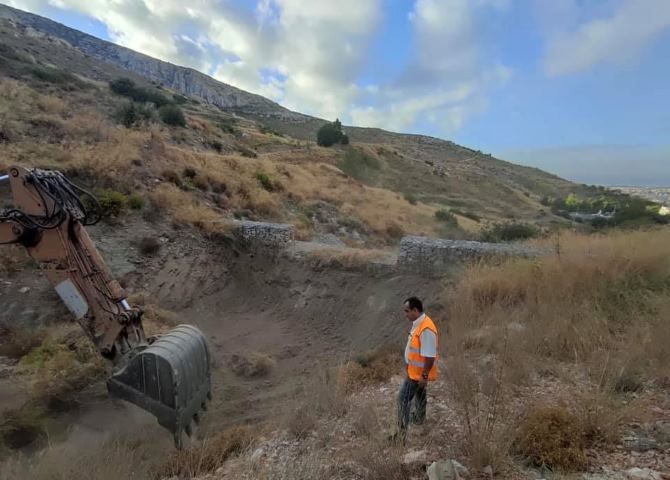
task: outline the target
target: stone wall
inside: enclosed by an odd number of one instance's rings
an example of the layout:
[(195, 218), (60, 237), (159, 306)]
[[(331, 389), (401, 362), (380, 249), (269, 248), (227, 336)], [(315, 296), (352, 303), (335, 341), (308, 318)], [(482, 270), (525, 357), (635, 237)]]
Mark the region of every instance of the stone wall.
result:
[(266, 249), (275, 250), (286, 248), (293, 242), (295, 229), (294, 225), (247, 221), (240, 221), (235, 223), (236, 226), (235, 230), (236, 234), (241, 241), (248, 246), (253, 247), (261, 247)]
[(436, 271), (443, 270), (453, 264), (467, 260), (491, 257), (504, 257), (509, 256), (526, 257), (538, 255), (542, 252), (525, 245), (501, 244), (476, 242), (472, 241), (446, 240), (412, 236), (408, 236), (401, 240), (397, 266), (407, 269), (428, 270)]

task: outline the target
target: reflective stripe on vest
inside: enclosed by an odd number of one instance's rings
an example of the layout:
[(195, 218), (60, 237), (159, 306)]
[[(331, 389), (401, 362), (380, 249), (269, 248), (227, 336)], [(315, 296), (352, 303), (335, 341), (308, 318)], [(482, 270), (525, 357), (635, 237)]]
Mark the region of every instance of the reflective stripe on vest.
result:
[[(425, 364), (425, 357), (421, 356), (420, 351), (420, 337), (422, 332), (426, 329), (431, 330), (436, 336), (437, 341), (437, 329), (433, 321), (427, 315), (425, 318), (416, 330), (410, 341), (408, 357), (407, 372), (409, 378), (416, 381), (420, 380)], [(438, 359), (436, 355), (432, 368), (429, 372), (428, 380), (434, 381), (437, 377), (437, 367)]]

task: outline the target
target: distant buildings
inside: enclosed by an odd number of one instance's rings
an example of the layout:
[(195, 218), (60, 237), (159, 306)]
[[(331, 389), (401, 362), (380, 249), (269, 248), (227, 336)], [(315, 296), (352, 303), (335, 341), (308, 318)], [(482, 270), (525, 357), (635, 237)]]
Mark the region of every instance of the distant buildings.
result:
[(611, 212), (603, 213), (601, 210), (596, 213), (585, 213), (573, 212), (569, 213), (570, 218), (576, 221), (589, 222), (598, 219), (609, 220), (613, 219), (616, 212)]

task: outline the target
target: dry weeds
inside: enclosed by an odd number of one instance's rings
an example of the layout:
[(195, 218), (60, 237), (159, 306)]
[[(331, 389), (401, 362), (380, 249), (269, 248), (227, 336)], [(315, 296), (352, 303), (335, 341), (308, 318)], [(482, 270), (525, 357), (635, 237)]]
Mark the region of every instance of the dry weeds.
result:
[(667, 374), (670, 362), (661, 352), (670, 339), (663, 323), (670, 306), (670, 231), (660, 230), (586, 237), (566, 235), (561, 238), (561, 255), (533, 260), (512, 260), (499, 265), (481, 264), (470, 267), (446, 297), (451, 311), (446, 350), (450, 359), (448, 370), (454, 398), (464, 419), (468, 459), (475, 466), (491, 465), (495, 468), (510, 461), (511, 431), (517, 418), (518, 405), (528, 400), (518, 395), (545, 375), (556, 377), (569, 400), (567, 407), (541, 407), (539, 413), (526, 419), (516, 448), (534, 463), (562, 469), (579, 469), (585, 466), (584, 446), (616, 443), (627, 415), (625, 395), (642, 390)]
[(249, 426), (239, 426), (225, 430), (218, 434), (203, 440), (200, 446), (174, 452), (165, 463), (157, 467), (156, 478), (161, 479), (176, 476), (190, 478), (214, 472), (229, 458), (251, 448), (257, 438), (257, 432)]
[(542, 407), (531, 411), (521, 424), (515, 445), (516, 451), (523, 456), (534, 466), (561, 471), (572, 471), (584, 469), (587, 465), (586, 444), (583, 434), (583, 429), (578, 417), (560, 407)]
[(2, 356), (17, 360), (22, 358), (32, 350), (42, 344), (45, 337), (46, 333), (43, 329), (25, 328), (18, 327), (11, 325), (0, 324), (0, 356)]
[(256, 352), (251, 352), (247, 354), (235, 354), (231, 356), (230, 362), (230, 366), (234, 373), (239, 376), (248, 378), (253, 377), (260, 377), (268, 375), (276, 365), (276, 361), (268, 355)]

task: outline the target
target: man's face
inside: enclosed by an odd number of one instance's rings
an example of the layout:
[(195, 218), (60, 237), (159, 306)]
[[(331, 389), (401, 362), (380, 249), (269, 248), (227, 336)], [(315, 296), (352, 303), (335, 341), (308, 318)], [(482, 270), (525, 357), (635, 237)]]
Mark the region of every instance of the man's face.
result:
[(403, 306), (403, 308), (404, 314), (408, 321), (413, 322), (420, 316), (420, 313), (415, 309), (411, 309), (407, 303), (406, 302)]

